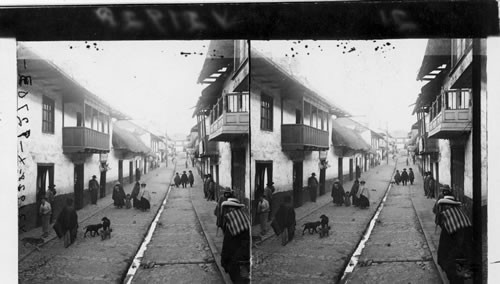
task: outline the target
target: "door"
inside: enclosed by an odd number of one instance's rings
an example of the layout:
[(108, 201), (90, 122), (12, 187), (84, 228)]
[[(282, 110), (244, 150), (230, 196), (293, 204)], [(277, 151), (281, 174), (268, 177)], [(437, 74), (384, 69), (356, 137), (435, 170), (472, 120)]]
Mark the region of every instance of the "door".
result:
[(338, 158), (338, 179), (340, 180), (340, 184), (343, 184), (343, 158)]
[(324, 168), (320, 170), (320, 179), (319, 181), (320, 185), (319, 190), (319, 194), (322, 195), (325, 193), (325, 183), (326, 169)]
[[(36, 185), (37, 187), (36, 196), (36, 200), (37, 208), (39, 208), (41, 204), (41, 198), (45, 196), (48, 186), (54, 183), (54, 168), (53, 164), (37, 164), (37, 181)], [(38, 213), (37, 216), (36, 225), (39, 226), (41, 225), (41, 217)]]
[(294, 207), (299, 207), (302, 205), (303, 173), (303, 162), (301, 161), (299, 162), (293, 162), (293, 197)]
[(245, 149), (239, 149), (237, 150), (232, 150), (231, 155), (231, 185), (232, 189), (240, 195), (240, 200), (245, 197), (245, 185), (246, 163)]
[(296, 110), (296, 124), (302, 124), (302, 114), (301, 110), (297, 109)]
[(131, 161), (129, 163), (129, 183), (132, 183), (134, 179), (134, 163), (135, 162)]
[(123, 184), (123, 160), (119, 160), (118, 165), (118, 178), (119, 182)]
[(457, 146), (451, 148), (451, 158), (452, 162), (451, 167), (451, 186), (456, 197), (461, 201), (463, 201), (464, 191), (464, 174), (465, 168), (464, 170), (465, 156), (465, 150), (463, 146)]
[(83, 207), (83, 203), (84, 193), (83, 195), (84, 182), (83, 177), (84, 179), (84, 165), (82, 164), (75, 164), (74, 167), (74, 201), (75, 209), (77, 210), (82, 208)]
[(350, 159), (349, 160), (349, 180), (351, 181), (353, 180), (354, 166), (354, 162), (352, 158)]
[(101, 172), (100, 179), (100, 197), (102, 198), (106, 196), (106, 175), (107, 171), (105, 170)]

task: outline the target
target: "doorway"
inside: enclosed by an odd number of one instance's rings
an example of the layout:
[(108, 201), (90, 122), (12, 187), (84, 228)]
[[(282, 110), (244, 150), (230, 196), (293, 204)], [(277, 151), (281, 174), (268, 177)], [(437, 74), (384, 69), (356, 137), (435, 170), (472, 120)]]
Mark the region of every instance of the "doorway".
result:
[(231, 151), (231, 186), (234, 191), (238, 193), (238, 197), (241, 201), (245, 196), (245, 186), (246, 164), (245, 149), (236, 149)]
[(349, 180), (351, 181), (353, 180), (354, 166), (354, 162), (352, 158), (350, 159), (349, 160)]
[(458, 146), (451, 147), (451, 186), (456, 197), (461, 201), (464, 202), (464, 175), (465, 167), (464, 169), (465, 159), (465, 149), (462, 145)]
[(338, 158), (338, 178), (340, 182), (340, 184), (343, 184), (343, 158)]
[(83, 208), (84, 198), (83, 190), (84, 186), (84, 165), (82, 164), (75, 164), (74, 167), (74, 205), (76, 210)]
[(100, 198), (102, 198), (106, 196), (106, 175), (107, 171), (106, 170), (102, 170), (100, 176)]
[(118, 165), (118, 179), (121, 184), (123, 184), (123, 160), (119, 160)]
[(300, 207), (302, 204), (302, 200), (303, 178), (303, 162), (301, 161), (299, 162), (293, 162), (293, 199), (294, 207)]
[[(48, 186), (54, 184), (54, 164), (37, 164), (37, 181), (36, 185), (37, 187), (36, 196), (36, 200), (37, 208), (39, 208), (41, 204), (41, 198), (45, 196)], [(39, 226), (41, 225), (41, 217), (38, 213), (37, 216), (36, 225)]]
[(135, 162), (131, 161), (129, 163), (129, 183), (133, 183), (134, 179), (134, 163)]
[(319, 183), (319, 194), (320, 196), (325, 194), (325, 186), (326, 170), (327, 169), (323, 168), (320, 170)]

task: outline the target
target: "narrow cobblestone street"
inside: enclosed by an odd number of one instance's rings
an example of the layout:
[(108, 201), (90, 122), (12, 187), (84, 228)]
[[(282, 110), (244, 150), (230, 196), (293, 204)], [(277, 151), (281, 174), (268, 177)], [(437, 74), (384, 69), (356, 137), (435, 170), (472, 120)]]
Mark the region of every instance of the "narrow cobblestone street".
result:
[[(440, 277), (432, 258), (431, 252), (425, 238), (410, 196), (412, 188), (421, 188), (421, 178), (417, 176), (414, 185), (392, 185), (387, 199), (370, 236), (359, 258), (359, 262), (352, 273), (347, 279), (347, 283), (441, 283)], [(397, 164), (400, 170), (406, 166), (401, 162)], [(418, 190), (418, 194), (422, 195), (422, 191)]]
[[(165, 196), (172, 174), (173, 168), (162, 167), (143, 177), (151, 194), (151, 211), (143, 212), (133, 209), (117, 209), (112, 205), (111, 194), (97, 202), (106, 207), (95, 213), (89, 218), (85, 220), (80, 219), (77, 238), (74, 244), (65, 249), (62, 239), (57, 239), (52, 229), (49, 239), (53, 238), (37, 251), (32, 252), (19, 262), (19, 283), (120, 283), (146, 232)], [(100, 223), (103, 216), (110, 218), (113, 230), (111, 239), (102, 241), (100, 237), (83, 237), (84, 233), (83, 229), (86, 225)], [(130, 194), (131, 186), (126, 186), (125, 192)], [(92, 207), (84, 210), (91, 211)]]
[[(216, 259), (218, 255), (213, 253), (204, 232), (195, 210), (190, 191), (202, 191), (202, 183), (194, 167), (184, 168), (185, 159), (179, 159), (177, 172), (192, 170), (195, 176), (195, 183), (193, 188), (185, 188), (172, 186), (165, 208), (161, 215), (155, 231), (142, 260), (141, 265), (133, 279), (132, 283), (223, 283), (223, 278), (216, 264)], [(216, 205), (211, 202), (204, 201), (211, 208)], [(203, 211), (203, 208), (197, 209)]]
[[(392, 161), (389, 165), (382, 165), (364, 173), (362, 177), (367, 183), (371, 196), (370, 208), (365, 210), (354, 207), (336, 206), (332, 204), (329, 192), (316, 201), (316, 208), (308, 212), (312, 213), (301, 214), (304, 210), (296, 208), (297, 224), (294, 240), (285, 246), (281, 246), (280, 238), (273, 236), (258, 245), (252, 250), (253, 258), (252, 280), (256, 283), (334, 283), (342, 276), (343, 270), (360, 239), (381, 200), (385, 193), (394, 169)], [(331, 229), (329, 237), (319, 238), (318, 234), (311, 235), (307, 232), (302, 236), (303, 223), (317, 221), (322, 213), (329, 217)], [(351, 181), (343, 185), (346, 190), (350, 190)]]

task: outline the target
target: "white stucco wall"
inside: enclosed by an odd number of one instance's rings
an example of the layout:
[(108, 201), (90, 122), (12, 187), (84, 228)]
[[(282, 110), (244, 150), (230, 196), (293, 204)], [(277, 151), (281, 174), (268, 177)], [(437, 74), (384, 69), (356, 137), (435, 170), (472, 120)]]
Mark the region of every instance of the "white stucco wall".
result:
[(439, 139), (439, 150), (440, 154), (439, 167), (439, 182), (442, 184), (446, 184), (451, 186), (451, 150), (449, 140), (441, 139)]

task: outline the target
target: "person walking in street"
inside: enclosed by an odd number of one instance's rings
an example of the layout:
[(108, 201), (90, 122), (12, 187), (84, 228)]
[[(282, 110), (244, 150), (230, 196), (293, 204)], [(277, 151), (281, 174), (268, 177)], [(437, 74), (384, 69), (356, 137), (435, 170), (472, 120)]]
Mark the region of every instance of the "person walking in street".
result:
[(397, 185), (399, 185), (401, 181), (401, 176), (399, 170), (396, 170), (396, 173), (394, 177), (394, 180)]
[(309, 191), (310, 199), (312, 202), (316, 202), (317, 191), (319, 183), (315, 176), (317, 175), (313, 172), (309, 178), (308, 181), (308, 187)]
[(43, 230), (42, 238), (44, 238), (48, 237), (48, 235), (50, 220), (52, 213), (51, 205), (48, 203), (46, 197), (42, 197), (41, 200), (41, 204), (39, 209), (39, 213), (41, 217), (42, 223), (42, 232)]
[(188, 179), (190, 186), (191, 187), (193, 186), (194, 182), (194, 176), (191, 170), (187, 171), (189, 172)]
[(292, 205), (292, 200), (291, 196), (284, 196), (284, 202), (280, 206), (278, 210), (275, 215), (273, 222), (276, 224), (272, 227), (278, 229), (274, 231), (277, 235), (281, 235), (281, 242), (282, 246), (284, 246), (293, 239), (295, 231), (296, 221), (296, 215), (294, 209)]
[(123, 189), (123, 188), (119, 182), (117, 182), (114, 187), (113, 189), (112, 198), (114, 202), (114, 206), (118, 208), (122, 208), (125, 204), (124, 200), (126, 197), (125, 193)]
[(269, 202), (265, 199), (263, 195), (261, 196), (260, 196), (257, 208), (257, 212), (258, 218), (260, 225), (261, 230), (260, 234), (264, 236), (267, 232), (267, 224), (269, 212)]
[(97, 204), (98, 193), (99, 189), (99, 184), (97, 180), (95, 175), (93, 175), (91, 180), (89, 181), (88, 186), (90, 192), (91, 198), (91, 203), (95, 205)]
[(424, 187), (424, 196), (428, 197), (429, 195), (429, 182), (428, 184), (429, 178), (429, 172), (424, 172), (423, 189)]
[[(464, 283), (464, 279), (471, 277), (472, 241), (472, 223), (461, 207), (461, 202), (456, 200), (449, 190), (443, 190), (443, 197), (437, 201), (437, 207), (435, 211), (436, 215), (436, 226), (441, 226), (441, 231), (438, 248), (437, 256), (438, 264), (445, 272), (450, 283)], [(457, 270), (457, 259), (466, 260), (461, 264), (465, 268), (460, 275)]]
[(208, 200), (208, 185), (209, 181), (208, 176), (206, 173), (204, 176), (203, 182), (203, 186), (204, 198)]
[(269, 182), (264, 190), (264, 194), (263, 192), (264, 198), (268, 201), (269, 205), (269, 208), (268, 221), (270, 221), (272, 216), (272, 203), (273, 197), (272, 197), (275, 190), (274, 185), (273, 187), (274, 182)]
[(404, 168), (402, 173), (401, 174), (401, 179), (403, 186), (406, 186), (408, 181), (409, 176), (408, 175), (407, 170), (406, 172), (406, 168)]
[(219, 198), (218, 202), (214, 211), (214, 215), (216, 216), (216, 225), (217, 227), (222, 229), (223, 225), (223, 220), (222, 203), (230, 198), (234, 198), (232, 189), (228, 187), (226, 187), (223, 192), (223, 195)]
[(134, 185), (133, 189), (131, 193), (131, 198), (133, 201), (133, 208), (138, 208), (140, 201), (138, 198), (138, 197), (140, 190), (140, 181), (136, 181), (136, 183)]
[(174, 182), (176, 187), (178, 188), (181, 183), (181, 177), (180, 177), (178, 172), (177, 172), (174, 178)]
[[(73, 244), (75, 240), (77, 235), (78, 221), (78, 216), (73, 206), (73, 199), (69, 198), (66, 201), (66, 206), (62, 210), (57, 219), (55, 227), (60, 229), (60, 232), (64, 239), (64, 247), (66, 248)], [(56, 231), (57, 233), (57, 228)]]
[(188, 177), (185, 170), (184, 172), (183, 170), (183, 173), (181, 177), (181, 183), (183, 188), (186, 188), (188, 181)]
[(368, 208), (370, 204), (369, 200), (370, 196), (369, 189), (366, 187), (365, 182), (366, 181), (362, 180), (360, 182), (360, 189), (359, 189), (357, 194), (358, 202), (358, 206), (362, 209)]
[(193, 169), (195, 166), (195, 160), (194, 156), (191, 156), (191, 162)]
[(136, 181), (139, 181), (141, 178), (141, 172), (142, 172), (140, 168), (136, 168)]
[(352, 197), (352, 204), (355, 208), (356, 207), (358, 206), (358, 202), (357, 193), (359, 189), (359, 181), (360, 180), (356, 179), (353, 184), (351, 188), (350, 194)]
[(356, 164), (356, 179), (360, 179), (361, 175), (361, 169), (358, 164), (357, 166)]
[(339, 206), (343, 205), (344, 201), (345, 192), (343, 187), (338, 179), (335, 179), (333, 184), (332, 189), (331, 195), (333, 199), (333, 203), (338, 206)]
[(215, 201), (215, 195), (216, 185), (212, 178), (211, 174), (209, 174), (208, 177), (208, 189), (207, 187), (208, 192), (208, 196), (207, 200), (210, 201)]
[[(244, 205), (240, 203), (238, 199), (234, 198), (230, 198), (222, 203), (223, 220), (223, 224), (222, 228), (224, 235), (221, 253), (221, 265), (226, 273), (228, 273), (233, 283), (249, 283), (250, 255), (250, 219), (247, 212), (244, 209)], [(245, 266), (245, 274), (241, 269)]]
[(428, 177), (428, 198), (435, 198), (435, 181), (433, 177), (432, 172), (429, 172)]
[(413, 168), (409, 168), (409, 172), (408, 174), (409, 180), (411, 185), (413, 185), (413, 184), (415, 177), (414, 173), (412, 169)]
[(146, 188), (146, 183), (142, 183), (141, 185), (141, 189), (139, 193), (140, 201), (140, 208), (143, 212), (149, 210), (150, 210), (150, 203), (151, 199), (149, 191)]
[[(45, 196), (47, 201), (50, 205), (52, 213), (56, 212), (55, 211), (55, 206), (54, 208), (55, 202), (54, 204), (56, 192), (54, 184), (49, 185), (49, 186)], [(50, 214), (49, 223), (52, 223), (54, 214)]]
[(186, 170), (188, 167), (188, 160), (186, 157), (185, 166)]

